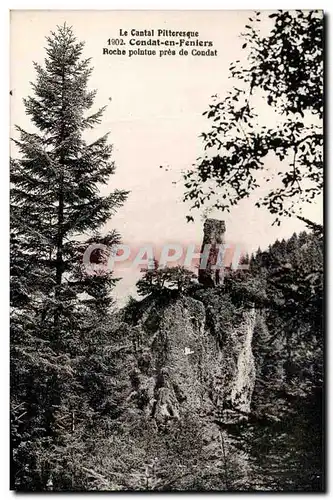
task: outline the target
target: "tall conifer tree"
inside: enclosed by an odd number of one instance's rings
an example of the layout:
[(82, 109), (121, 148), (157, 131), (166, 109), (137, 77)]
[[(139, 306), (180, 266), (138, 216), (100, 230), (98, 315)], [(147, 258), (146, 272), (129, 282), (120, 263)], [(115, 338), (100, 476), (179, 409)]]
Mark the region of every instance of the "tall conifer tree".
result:
[(57, 469), (56, 463), (51, 464), (52, 450), (66, 446), (85, 416), (88, 420), (92, 412), (81, 381), (85, 379), (84, 359), (91, 354), (99, 339), (89, 339), (89, 320), (92, 314), (100, 316), (110, 305), (109, 292), (116, 281), (109, 271), (98, 276), (87, 276), (82, 265), (82, 256), (89, 243), (96, 242), (110, 245), (119, 241), (118, 233), (112, 232), (101, 236), (99, 231), (112, 215), (126, 201), (127, 191), (116, 190), (106, 196), (100, 195), (100, 185), (106, 185), (115, 168), (111, 158), (112, 149), (106, 135), (88, 144), (84, 138), (84, 132), (99, 124), (105, 107), (89, 114), (96, 92), (88, 90), (87, 84), (92, 71), (89, 59), (82, 58), (84, 43), (77, 41), (71, 28), (64, 25), (47, 37), (46, 57), (44, 66), (34, 63), (37, 75), (36, 82), (32, 84), (33, 95), (24, 100), (26, 112), (37, 130), (29, 133), (18, 126), (19, 139), (14, 141), (20, 153), (17, 158), (11, 160), (11, 304), (12, 308), (11, 333), (12, 457), (12, 488), (29, 490), (52, 489), (55, 483), (49, 472)]

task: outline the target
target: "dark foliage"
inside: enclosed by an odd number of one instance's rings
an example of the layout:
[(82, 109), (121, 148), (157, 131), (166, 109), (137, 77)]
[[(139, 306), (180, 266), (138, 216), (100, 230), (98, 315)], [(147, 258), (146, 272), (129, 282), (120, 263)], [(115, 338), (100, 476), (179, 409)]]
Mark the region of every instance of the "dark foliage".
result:
[[(29, 132), (17, 127), (19, 138), (14, 140), (19, 156), (11, 161), (11, 378), (12, 424), (11, 433), (12, 455), (11, 479), (12, 487), (19, 490), (76, 489), (78, 472), (73, 470), (84, 452), (85, 439), (94, 423), (96, 412), (105, 412), (110, 405), (106, 381), (110, 375), (110, 368), (104, 351), (107, 338), (107, 310), (112, 303), (109, 293), (116, 281), (111, 273), (88, 274), (82, 263), (83, 253), (90, 243), (102, 243), (109, 246), (120, 241), (115, 231), (102, 236), (97, 231), (125, 201), (127, 192), (117, 190), (104, 197), (99, 194), (99, 187), (106, 184), (116, 168), (111, 160), (112, 149), (104, 135), (89, 145), (84, 139), (83, 132), (100, 123), (104, 108), (92, 114), (87, 114), (93, 103), (95, 91), (88, 91), (87, 84), (91, 71), (89, 59), (82, 59), (83, 43), (77, 42), (71, 28), (63, 26), (47, 38), (46, 56), (44, 68), (35, 62), (36, 82), (32, 85), (33, 95), (24, 100), (25, 109), (37, 131)], [(73, 463), (73, 467), (68, 471), (68, 463)]]
[(159, 268), (156, 265), (155, 268), (146, 270), (142, 279), (137, 282), (137, 288), (139, 295), (145, 296), (151, 294), (157, 295), (166, 294), (175, 291), (180, 294), (185, 293), (193, 286), (197, 279), (196, 275), (189, 270), (181, 266), (167, 267)]

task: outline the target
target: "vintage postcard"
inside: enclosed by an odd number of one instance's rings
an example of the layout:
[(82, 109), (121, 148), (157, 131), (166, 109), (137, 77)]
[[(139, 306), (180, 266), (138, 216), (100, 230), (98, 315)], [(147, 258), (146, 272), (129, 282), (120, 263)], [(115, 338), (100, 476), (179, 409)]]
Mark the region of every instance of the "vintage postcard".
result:
[(325, 490), (323, 403), (324, 366), (323, 271), (323, 79), (324, 14), (321, 10), (209, 11), (13, 10), (11, 14), (10, 96), (11, 336), (11, 489), (26, 492), (144, 491), (163, 492), (321, 492)]

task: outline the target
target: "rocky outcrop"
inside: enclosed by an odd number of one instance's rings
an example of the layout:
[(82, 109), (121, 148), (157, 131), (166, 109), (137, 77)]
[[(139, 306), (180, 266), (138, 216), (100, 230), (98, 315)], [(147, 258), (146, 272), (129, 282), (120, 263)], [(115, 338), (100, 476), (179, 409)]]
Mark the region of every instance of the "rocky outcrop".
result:
[(226, 421), (249, 412), (255, 377), (254, 361), (251, 346), (255, 315), (254, 310), (246, 310), (238, 314), (235, 325), (219, 325), (224, 330), (219, 337), (207, 321), (206, 307), (202, 301), (189, 297), (180, 296), (164, 302), (153, 300), (145, 305), (143, 312), (133, 331), (133, 340), (135, 347), (137, 363), (133, 370), (132, 378), (136, 381), (132, 397), (147, 416), (154, 418), (158, 425), (162, 425), (170, 419), (179, 418), (182, 413), (189, 411), (193, 414), (202, 415), (218, 415), (220, 419)]
[(225, 222), (217, 219), (207, 219), (204, 224), (204, 232), (201, 250), (201, 256), (198, 278), (200, 283), (207, 287), (214, 287), (220, 283), (221, 279), (221, 269), (214, 269), (214, 267), (217, 263), (219, 251), (219, 247), (224, 243), (224, 236), (226, 228), (225, 226)]
[(136, 348), (138, 361), (137, 374), (140, 381), (138, 391), (138, 397), (146, 401), (144, 411), (160, 423), (169, 418), (178, 418), (182, 408), (189, 407), (194, 411), (200, 411), (204, 395), (204, 387), (202, 379), (202, 371), (204, 340), (205, 312), (203, 304), (189, 297), (169, 300), (167, 304), (163, 304), (153, 301), (146, 309), (136, 327), (136, 335), (140, 340)]

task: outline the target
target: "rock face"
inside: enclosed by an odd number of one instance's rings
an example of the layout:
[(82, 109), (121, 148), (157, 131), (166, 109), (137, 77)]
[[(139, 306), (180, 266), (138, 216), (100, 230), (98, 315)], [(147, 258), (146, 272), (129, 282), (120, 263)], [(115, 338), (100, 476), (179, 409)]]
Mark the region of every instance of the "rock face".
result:
[[(140, 344), (137, 348), (138, 360), (138, 368), (137, 377), (139, 381), (139, 397), (145, 401), (145, 412), (159, 423), (171, 418), (179, 417), (181, 407), (188, 406), (195, 411), (200, 411), (204, 395), (204, 387), (202, 377), (202, 368), (204, 341), (205, 310), (203, 304), (189, 297), (171, 300), (169, 304), (163, 305), (153, 302), (144, 313), (136, 328), (140, 337)], [(145, 364), (140, 361), (146, 356), (149, 352), (149, 362)]]
[(153, 301), (146, 307), (134, 330), (137, 365), (134, 368), (135, 389), (132, 396), (147, 416), (153, 417), (159, 425), (170, 419), (177, 418), (184, 412), (200, 415), (218, 415), (221, 420), (230, 420), (230, 415), (249, 413), (255, 378), (254, 362), (251, 345), (255, 316), (254, 310), (247, 310), (242, 313), (235, 328), (224, 330), (222, 344), (206, 323), (206, 309), (202, 302), (190, 297), (178, 297), (161, 304)]
[[(225, 222), (217, 219), (207, 219), (204, 224), (204, 233), (201, 251), (202, 257), (201, 258), (198, 278), (200, 283), (207, 287), (214, 287), (220, 283), (220, 279), (221, 271), (212, 268), (217, 262), (217, 258), (219, 251), (219, 246), (224, 243), (224, 236), (226, 228), (225, 226)], [(205, 249), (206, 245), (210, 245), (210, 249), (207, 253), (207, 258), (205, 255)]]
[(173, 418), (179, 418), (183, 412), (200, 415), (216, 415), (221, 421), (230, 422), (249, 413), (255, 381), (255, 367), (252, 349), (252, 337), (255, 324), (255, 310), (235, 305), (222, 288), (218, 286), (220, 273), (213, 268), (219, 251), (219, 246), (224, 243), (225, 223), (219, 220), (207, 219), (204, 225), (204, 235), (201, 253), (204, 254), (206, 245), (210, 245), (205, 268), (199, 269), (199, 282), (205, 286), (189, 297), (179, 293), (152, 298), (152, 296), (139, 303), (140, 314), (136, 314), (132, 332), (136, 363), (132, 370), (133, 391), (131, 396), (148, 417), (154, 418), (157, 424), (162, 424)]
[(255, 310), (254, 308), (244, 313), (244, 321), (241, 328), (242, 330), (242, 339), (240, 344), (240, 348), (237, 359), (237, 376), (233, 379), (233, 384), (231, 388), (230, 399), (232, 406), (236, 407), (239, 411), (246, 413), (250, 413), (250, 405), (255, 382), (255, 364), (252, 349), (252, 340), (256, 317)]

